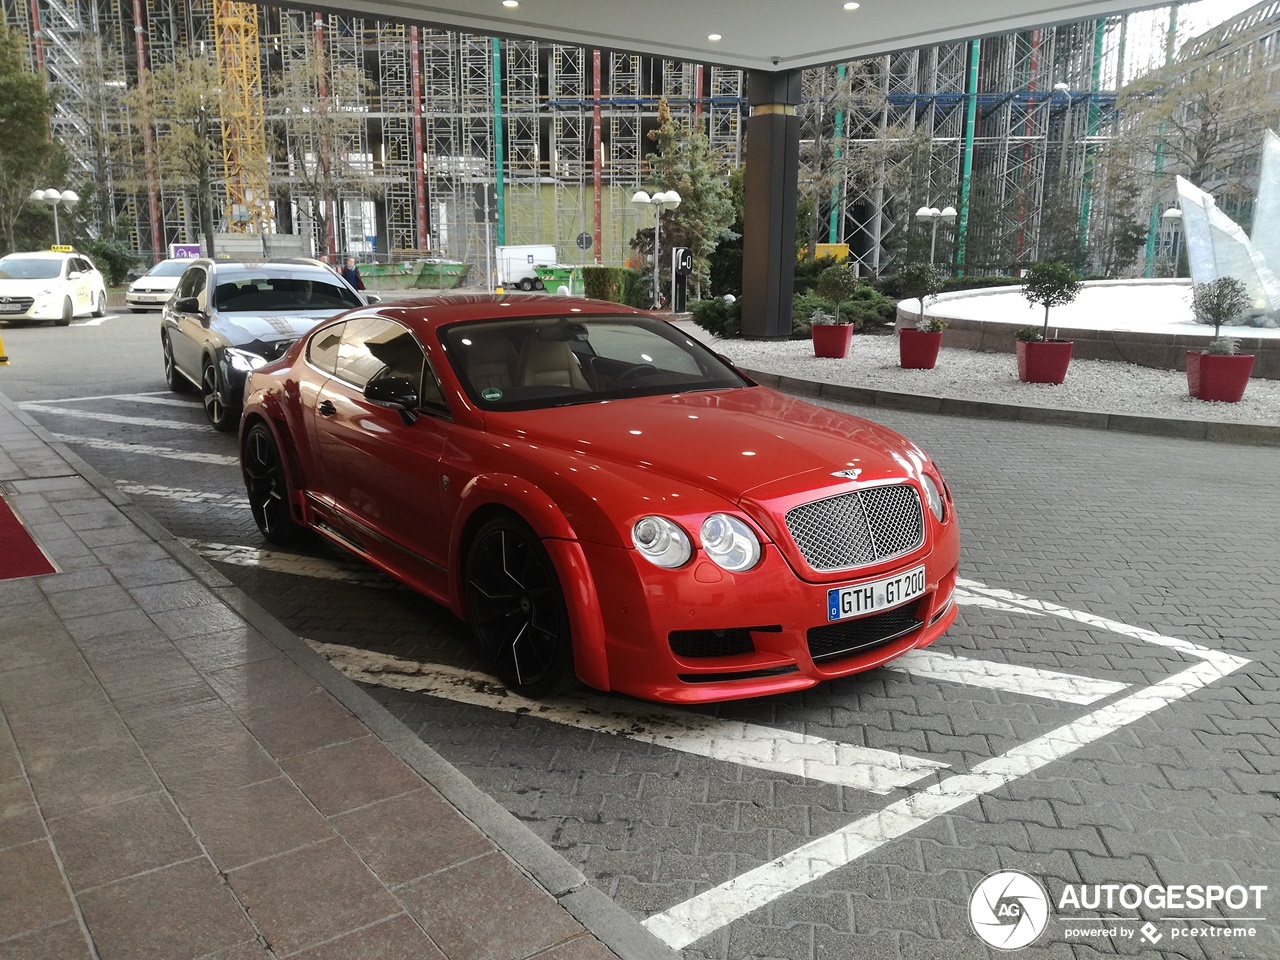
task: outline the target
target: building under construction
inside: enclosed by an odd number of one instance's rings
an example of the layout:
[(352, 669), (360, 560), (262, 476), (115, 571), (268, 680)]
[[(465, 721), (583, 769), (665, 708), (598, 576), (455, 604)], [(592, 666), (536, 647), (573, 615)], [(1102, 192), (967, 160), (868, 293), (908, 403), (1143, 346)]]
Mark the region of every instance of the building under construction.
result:
[[(166, 175), (161, 161), (169, 139), (160, 99), (152, 116), (131, 95), (158, 66), (188, 57), (215, 63), (219, 82), (201, 111), (219, 148), (214, 169), (216, 231), (297, 234), (315, 255), (349, 254), (381, 261), (431, 256), (466, 261), (483, 278), (494, 244), (555, 243), (561, 262), (625, 263), (632, 235), (653, 221), (628, 201), (647, 179), (646, 159), (661, 97), (679, 121), (703, 129), (727, 171), (744, 160), (745, 76), (735, 70), (532, 41), (502, 40), (414, 26), (217, 0), (3, 0), (5, 22), (29, 38), (32, 70), (45, 70), (59, 97), (53, 133), (69, 150), (78, 180), (95, 185), (94, 220), (128, 234), (144, 260), (162, 257), (170, 244), (199, 240), (198, 192)], [(919, 206), (955, 207), (959, 215), (936, 235), (939, 258), (970, 272), (1002, 271), (1042, 255), (1050, 210), (1070, 208), (1087, 236), (1108, 201), (1096, 188), (1093, 167), (1113, 128), (1115, 91), (1126, 79), (1173, 54), (1177, 8), (908, 51), (807, 73), (809, 144), (826, 142), (803, 177), (824, 242), (847, 243), (861, 270), (881, 274), (931, 237), (913, 215)], [(317, 96), (347, 123), (337, 145), (315, 135), (315, 113), (282, 93), (286, 78), (304, 62), (315, 75)], [(337, 160), (354, 174), (322, 190), (314, 174)]]

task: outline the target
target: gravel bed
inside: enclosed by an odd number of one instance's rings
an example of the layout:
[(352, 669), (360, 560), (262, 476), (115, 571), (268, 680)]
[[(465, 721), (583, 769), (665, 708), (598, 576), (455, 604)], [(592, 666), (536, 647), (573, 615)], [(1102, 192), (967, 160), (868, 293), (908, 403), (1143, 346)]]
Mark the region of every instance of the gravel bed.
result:
[(1189, 397), (1185, 372), (1153, 369), (1119, 362), (1072, 359), (1065, 383), (1056, 385), (1022, 383), (1018, 379), (1014, 354), (986, 353), (943, 347), (934, 370), (906, 370), (899, 367), (897, 342), (894, 333), (855, 334), (849, 356), (844, 359), (815, 359), (810, 341), (767, 342), (714, 338), (690, 324), (687, 329), (745, 368), (812, 381), (938, 397), (999, 402), (1017, 405), (1222, 422), (1280, 425), (1280, 381), (1251, 378), (1241, 403), (1203, 402)]

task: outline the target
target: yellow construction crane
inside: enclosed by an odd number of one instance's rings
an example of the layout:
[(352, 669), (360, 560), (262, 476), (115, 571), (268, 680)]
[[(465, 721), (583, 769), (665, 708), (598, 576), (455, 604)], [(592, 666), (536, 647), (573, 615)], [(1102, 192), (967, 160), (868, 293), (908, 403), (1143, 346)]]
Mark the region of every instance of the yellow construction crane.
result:
[(231, 232), (267, 232), (271, 219), (268, 189), (266, 136), (263, 117), (258, 12), (256, 5), (235, 0), (213, 0), (216, 54), (219, 63), (223, 153), (226, 173), (226, 218)]

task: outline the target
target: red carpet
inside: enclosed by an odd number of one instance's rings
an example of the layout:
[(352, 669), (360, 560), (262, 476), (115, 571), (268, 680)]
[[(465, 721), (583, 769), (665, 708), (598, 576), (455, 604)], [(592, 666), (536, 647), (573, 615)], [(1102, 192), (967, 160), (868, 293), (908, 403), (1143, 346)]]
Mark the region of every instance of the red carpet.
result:
[(0, 579), (13, 579), (55, 573), (55, 569), (4, 500), (0, 497)]

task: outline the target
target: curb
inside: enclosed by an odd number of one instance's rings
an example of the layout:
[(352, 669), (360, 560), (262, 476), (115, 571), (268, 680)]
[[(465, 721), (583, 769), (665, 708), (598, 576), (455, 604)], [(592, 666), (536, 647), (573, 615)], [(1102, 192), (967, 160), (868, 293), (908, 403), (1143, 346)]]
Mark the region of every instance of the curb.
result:
[(228, 606), (365, 724), (378, 738), (476, 826), (592, 935), (623, 960), (678, 960), (680, 955), (643, 927), (641, 923), (587, 881), (586, 877), (533, 831), (484, 792), (364, 691), (170, 532), (63, 443), (54, 439), (40, 424), (0, 392), (0, 407), (23, 423), (91, 485)]
[(1232, 423), (1151, 416), (1141, 416), (1064, 408), (1029, 407), (990, 401), (907, 393), (811, 381), (740, 367), (742, 372), (761, 384), (792, 394), (896, 410), (975, 418), (1070, 426), (1169, 437), (1260, 446), (1280, 446), (1280, 426), (1250, 423)]

